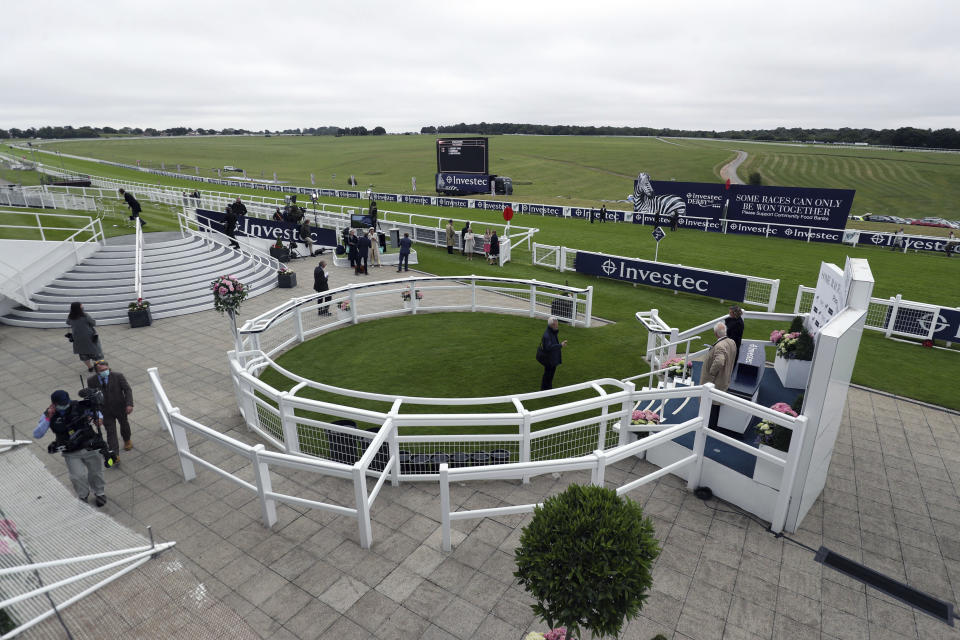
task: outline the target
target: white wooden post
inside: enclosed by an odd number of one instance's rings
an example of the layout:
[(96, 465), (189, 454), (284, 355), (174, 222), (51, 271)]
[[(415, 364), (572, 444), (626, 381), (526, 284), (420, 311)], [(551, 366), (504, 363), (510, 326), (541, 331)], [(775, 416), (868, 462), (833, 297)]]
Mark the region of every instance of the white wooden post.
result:
[(688, 481), (688, 489), (691, 491), (695, 490), (699, 485), (702, 470), (707, 428), (708, 428), (712, 403), (712, 394), (715, 388), (713, 383), (708, 383), (703, 386), (703, 390), (700, 397), (699, 417), (700, 423), (695, 434), (695, 439), (693, 448), (693, 452), (696, 456), (694, 464), (689, 474)]
[(260, 499), (262, 515), (265, 526), (269, 528), (273, 526), (277, 520), (275, 499), (267, 496), (266, 494), (272, 491), (272, 486), (268, 464), (260, 461), (259, 454), (265, 450), (264, 444), (258, 444), (253, 447), (252, 454), (252, 460), (258, 495)]
[(780, 283), (780, 279), (777, 279), (772, 282), (771, 290), (767, 306), (767, 311), (771, 313), (775, 311), (778, 295)]
[(440, 500), (442, 539), (442, 551), (451, 551), (450, 512), (450, 502), (448, 472), (448, 463), (441, 463), (439, 472), (440, 492)]
[(471, 312), (475, 312), (477, 305), (477, 281), (476, 277), (471, 277)]
[(890, 338), (897, 318), (902, 297), (899, 293), (895, 297), (891, 297), (892, 307), (888, 322), (885, 328), (885, 337)]
[(284, 441), (284, 447), (287, 453), (294, 454), (298, 454), (301, 452), (300, 448), (295, 416), (294, 409), (289, 402), (290, 392), (284, 391), (279, 394), (278, 402), (279, 414), (281, 422), (281, 430)]
[(297, 340), (298, 342), (302, 343), (304, 340), (303, 319), (300, 307), (294, 308), (295, 318), (295, 329)]
[(790, 447), (786, 457), (786, 462), (781, 480), (780, 488), (771, 521), (771, 531), (778, 533), (782, 531), (785, 525), (791, 496), (798, 466), (805, 433), (808, 423), (808, 417), (800, 415), (793, 430)]
[(623, 401), (621, 408), (620, 430), (619, 431), (618, 446), (623, 446), (631, 442), (629, 428), (631, 420), (633, 408), (635, 403), (633, 398), (635, 391), (635, 385), (632, 381), (625, 384), (628, 388), (629, 394), (628, 398)]
[(351, 290), (349, 293), (350, 308), (351, 316), (351, 324), (357, 324), (357, 313), (356, 298), (355, 291)]
[(179, 408), (172, 408), (168, 416), (168, 420), (171, 427), (174, 442), (177, 449), (181, 469), (186, 483), (196, 478), (196, 473), (193, 461), (183, 455), (185, 453), (190, 453), (190, 449), (185, 430), (177, 422), (180, 412)]
[(531, 318), (535, 317), (536, 305), (537, 288), (535, 284), (530, 285), (529, 316)]
[(603, 450), (598, 449), (593, 454), (596, 459), (596, 466), (591, 471), (591, 483), (596, 486), (603, 487), (605, 482), (605, 478), (606, 456)]
[[(521, 408), (521, 413), (522, 417), (521, 426), (520, 457), (521, 462), (531, 462), (531, 423), (530, 412), (525, 408)], [(522, 476), (522, 484), (529, 484), (529, 476)]]
[(371, 528), (369, 506), (367, 498), (366, 476), (359, 464), (357, 462), (352, 469), (353, 476), (360, 542), (361, 547), (365, 549), (369, 549), (371, 545), (371, 539), (372, 535)]
[(592, 310), (593, 292), (593, 285), (587, 287), (587, 293), (585, 315), (585, 327), (590, 329), (591, 325)]

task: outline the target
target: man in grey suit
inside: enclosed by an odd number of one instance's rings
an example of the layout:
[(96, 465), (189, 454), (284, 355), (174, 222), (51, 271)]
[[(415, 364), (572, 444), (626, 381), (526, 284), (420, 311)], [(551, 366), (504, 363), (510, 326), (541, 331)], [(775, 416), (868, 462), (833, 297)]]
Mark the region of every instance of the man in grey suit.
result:
[(115, 460), (114, 465), (119, 464), (119, 445), (117, 435), (116, 422), (120, 422), (120, 434), (124, 441), (124, 450), (128, 451), (132, 449), (131, 432), (130, 425), (127, 417), (133, 410), (133, 397), (132, 390), (123, 374), (110, 370), (108, 361), (100, 359), (95, 364), (96, 373), (88, 378), (87, 386), (101, 390), (104, 397), (102, 410), (104, 431), (106, 431), (108, 446)]
[[(727, 337), (727, 330), (724, 322), (719, 322), (714, 327), (714, 332), (717, 339), (708, 352), (702, 371), (700, 384), (713, 383), (718, 390), (724, 391), (728, 389), (732, 373), (737, 357), (737, 345), (731, 338)], [(711, 408), (711, 413), (708, 426), (712, 428), (717, 426), (720, 406), (714, 403)]]

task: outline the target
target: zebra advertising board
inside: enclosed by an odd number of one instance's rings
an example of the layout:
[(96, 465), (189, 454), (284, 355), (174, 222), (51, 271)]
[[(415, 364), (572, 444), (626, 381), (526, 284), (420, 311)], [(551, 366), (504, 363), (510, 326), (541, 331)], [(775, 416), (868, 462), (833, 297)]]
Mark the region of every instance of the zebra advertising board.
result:
[[(716, 222), (722, 217), (723, 207), (727, 191), (722, 184), (648, 180), (649, 191), (644, 185), (640, 185), (641, 180), (639, 176), (634, 185), (634, 212), (639, 213), (656, 214), (657, 209), (667, 210), (675, 206), (671, 198), (678, 198), (683, 202), (684, 206), (681, 216), (709, 218)], [(641, 222), (635, 214), (634, 222)], [(661, 210), (661, 220), (666, 214)], [(719, 229), (719, 222), (715, 228)]]
[(579, 273), (626, 281), (628, 282), (739, 302), (744, 302), (748, 279), (742, 276), (663, 263), (640, 260), (590, 252), (578, 251), (575, 260), (575, 270)]

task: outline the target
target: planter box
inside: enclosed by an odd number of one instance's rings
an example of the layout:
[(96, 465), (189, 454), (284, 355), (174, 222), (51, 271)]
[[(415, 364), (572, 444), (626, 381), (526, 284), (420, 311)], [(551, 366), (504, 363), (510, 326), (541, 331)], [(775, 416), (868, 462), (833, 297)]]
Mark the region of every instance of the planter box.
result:
[(296, 275), (295, 273), (279, 274), (278, 272), (278, 284), (279, 288), (291, 288), (295, 287), (297, 283)]
[(275, 247), (271, 247), (269, 250), (270, 256), (282, 262), (288, 262), (290, 259), (290, 255), (288, 247), (279, 248)]
[(775, 370), (783, 386), (787, 388), (805, 389), (808, 381), (812, 364), (812, 361), (808, 360), (787, 359), (778, 355), (775, 359)]
[(146, 309), (133, 311), (128, 311), (128, 318), (130, 327), (133, 328), (148, 326), (152, 325), (152, 317), (150, 309)]
[[(773, 463), (757, 458), (753, 475), (753, 479), (760, 483), (776, 490), (780, 489), (782, 479), (783, 469)], [(764, 444), (759, 444), (759, 450), (766, 452), (781, 458), (785, 458), (787, 453)]]

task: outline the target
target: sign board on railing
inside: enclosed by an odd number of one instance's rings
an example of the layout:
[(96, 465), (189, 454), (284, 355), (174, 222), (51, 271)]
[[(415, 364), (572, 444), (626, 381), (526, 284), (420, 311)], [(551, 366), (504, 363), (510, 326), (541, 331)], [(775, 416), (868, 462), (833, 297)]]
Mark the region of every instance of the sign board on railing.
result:
[(615, 279), (640, 284), (734, 301), (744, 302), (748, 280), (746, 277), (662, 263), (645, 261), (589, 252), (577, 251), (574, 269), (579, 273)]

